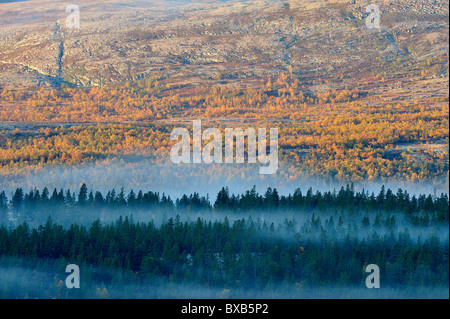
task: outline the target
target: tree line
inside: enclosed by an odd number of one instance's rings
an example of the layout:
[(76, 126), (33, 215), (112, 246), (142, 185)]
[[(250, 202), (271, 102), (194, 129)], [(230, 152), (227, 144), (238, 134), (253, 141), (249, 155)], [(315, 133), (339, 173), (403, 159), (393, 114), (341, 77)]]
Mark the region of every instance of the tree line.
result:
[(255, 186), (241, 194), (231, 194), (228, 187), (223, 187), (217, 194), (215, 199), (212, 203), (208, 195), (202, 196), (196, 192), (189, 195), (185, 194), (174, 200), (168, 195), (150, 191), (146, 192), (130, 190), (127, 194), (122, 187), (119, 192), (113, 189), (104, 194), (100, 191), (88, 190), (87, 184), (82, 184), (78, 192), (54, 188), (52, 194), (46, 186), (41, 192), (36, 188), (26, 192), (21, 188), (17, 188), (9, 199), (4, 191), (0, 192), (0, 211), (27, 212), (58, 208), (74, 209), (109, 208), (114, 209), (127, 208), (131, 210), (154, 209), (178, 210), (183, 212), (200, 210), (209, 211), (244, 212), (249, 211), (275, 211), (316, 210), (339, 209), (351, 212), (377, 211), (402, 212), (413, 219), (421, 217), (431, 218), (436, 222), (449, 222), (449, 200), (448, 195), (443, 193), (439, 196), (429, 194), (411, 195), (405, 190), (399, 189), (395, 192), (383, 185), (378, 194), (363, 190), (355, 191), (353, 184), (342, 187), (337, 191), (314, 191), (310, 187), (304, 194), (299, 187), (292, 193), (285, 195), (280, 195), (276, 188), (268, 187), (264, 194), (258, 194)]

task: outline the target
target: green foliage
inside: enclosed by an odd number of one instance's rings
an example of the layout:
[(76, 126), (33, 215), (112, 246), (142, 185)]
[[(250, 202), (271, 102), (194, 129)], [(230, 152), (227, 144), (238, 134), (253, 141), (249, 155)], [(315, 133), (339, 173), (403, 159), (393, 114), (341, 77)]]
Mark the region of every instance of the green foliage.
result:
[[(422, 195), (412, 196), (400, 189), (396, 193), (383, 187), (377, 195), (362, 191), (357, 193), (351, 184), (333, 192), (314, 192), (310, 187), (304, 195), (299, 188), (292, 194), (280, 195), (276, 189), (268, 188), (262, 196), (254, 188), (240, 195), (230, 194), (228, 188), (221, 188), (213, 205), (197, 193), (182, 196), (174, 201), (168, 196), (154, 192), (111, 190), (105, 196), (99, 191), (89, 191), (84, 183), (76, 197), (75, 192), (54, 189), (51, 196), (46, 188), (41, 191), (34, 189), (24, 194), (20, 188), (15, 191), (10, 205), (4, 191), (0, 193), (0, 213), (27, 217), (15, 227), (0, 226), (0, 266), (12, 271), (10, 257), (19, 265), (25, 265), (24, 273), (45, 273), (41, 289), (24, 287), (18, 278), (1, 288), (5, 297), (71, 298), (75, 297), (98, 298), (121, 298), (135, 294), (125, 285), (135, 285), (140, 297), (157, 298), (171, 296), (187, 296), (190, 285), (205, 286), (218, 293), (212, 296), (244, 297), (256, 291), (269, 294), (284, 294), (293, 298), (302, 296), (318, 288), (341, 289), (347, 287), (364, 288), (365, 266), (371, 263), (378, 264), (383, 275), (383, 286), (415, 294), (420, 289), (448, 289), (448, 241), (438, 234), (439, 229), (448, 231), (449, 198), (443, 194), (439, 197)], [(82, 291), (70, 293), (63, 289), (59, 274), (49, 278), (48, 272), (62, 273), (69, 262), (82, 265), (84, 282)], [(168, 216), (161, 222), (136, 222), (128, 213), (144, 216), (150, 213)], [(111, 214), (116, 211), (125, 216), (110, 223), (101, 222), (98, 218), (88, 225), (89, 218)], [(49, 213), (60, 221), (64, 215), (72, 222), (64, 227), (50, 217), (39, 226), (30, 226)], [(216, 213), (229, 215), (220, 221), (210, 218)], [(141, 284), (150, 281), (152, 286), (143, 292)], [(246, 218), (241, 218), (244, 212), (250, 215)], [(200, 213), (201, 218), (190, 218)]]

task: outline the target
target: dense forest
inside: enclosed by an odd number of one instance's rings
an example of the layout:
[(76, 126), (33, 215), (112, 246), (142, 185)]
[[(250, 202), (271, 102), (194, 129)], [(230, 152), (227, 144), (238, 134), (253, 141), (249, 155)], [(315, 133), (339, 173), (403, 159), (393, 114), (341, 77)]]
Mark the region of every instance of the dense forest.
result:
[(337, 191), (314, 192), (311, 187), (303, 194), (300, 188), (296, 189), (293, 194), (280, 195), (276, 188), (268, 188), (264, 194), (259, 194), (254, 187), (242, 194), (230, 194), (228, 187), (223, 187), (218, 193), (215, 200), (212, 204), (210, 199), (195, 192), (189, 195), (184, 195), (174, 200), (169, 196), (151, 191), (146, 192), (130, 190), (127, 194), (122, 187), (119, 192), (113, 189), (104, 194), (99, 191), (89, 190), (84, 183), (78, 192), (54, 188), (51, 194), (47, 186), (41, 191), (35, 188), (26, 193), (22, 188), (17, 188), (9, 200), (5, 191), (0, 191), (0, 211), (5, 219), (8, 211), (12, 216), (19, 216), (30, 222), (36, 216), (43, 215), (39, 212), (56, 212), (61, 215), (65, 213), (75, 216), (74, 212), (81, 212), (85, 211), (93, 215), (106, 211), (132, 212), (137, 211), (160, 211), (188, 213), (192, 211), (213, 212), (218, 212), (222, 211), (231, 214), (237, 212), (280, 212), (284, 214), (288, 212), (319, 211), (344, 211), (355, 215), (365, 213), (381, 211), (390, 212), (398, 212), (405, 216), (414, 224), (444, 223), (449, 221), (449, 203), (448, 194), (443, 193), (439, 196), (429, 194), (411, 195), (405, 190), (399, 189), (395, 192), (382, 186), (378, 194), (362, 190), (355, 191), (353, 185), (348, 185)]
[[(378, 194), (354, 190), (351, 184), (337, 191), (315, 192), (310, 188), (304, 193), (298, 188), (293, 194), (281, 195), (274, 189), (268, 188), (264, 194), (257, 193), (254, 188), (238, 195), (231, 194), (227, 188), (222, 188), (213, 201), (196, 193), (175, 199), (157, 192), (110, 190), (106, 194), (88, 189), (84, 183), (78, 191), (37, 189), (26, 192), (18, 187), (9, 199), (4, 191), (0, 193), (0, 212), (3, 223), (0, 229), (0, 295), (7, 298), (73, 298), (77, 297), (100, 298), (122, 298), (126, 297), (163, 298), (198, 297), (211, 298), (256, 297), (285, 298), (355, 297), (359, 298), (390, 297), (448, 298), (448, 228), (449, 200), (447, 195), (411, 195), (400, 189), (395, 192), (383, 187)], [(64, 284), (65, 266), (73, 262), (81, 267), (81, 289), (67, 289)], [(365, 267), (368, 263), (380, 266), (382, 288), (377, 292), (365, 287)], [(21, 270), (21, 276), (13, 270), (12, 265)]]
[[(166, 79), (156, 77), (102, 87), (42, 89), (30, 92), (0, 89), (0, 121), (15, 122), (14, 126), (6, 124), (0, 135), (0, 175), (19, 171), (25, 168), (59, 164), (74, 165), (133, 155), (146, 157), (158, 162), (168, 159), (170, 148), (175, 142), (169, 138), (172, 129), (186, 124), (189, 119), (201, 119), (206, 127), (213, 126), (223, 131), (227, 127), (276, 127), (279, 131), (279, 160), (288, 166), (293, 179), (306, 175), (335, 179), (341, 184), (365, 180), (402, 180), (411, 182), (440, 179), (439, 184), (448, 174), (448, 97), (435, 97), (419, 100), (405, 100), (387, 101), (370, 97), (369, 90), (362, 84), (357, 88), (343, 88), (327, 92), (313, 92), (289, 70), (276, 77), (265, 79), (256, 86), (230, 87), (204, 85), (196, 88), (173, 87)], [(36, 123), (36, 127), (19, 126), (19, 122)], [(381, 78), (374, 77), (367, 81), (383, 82)]]

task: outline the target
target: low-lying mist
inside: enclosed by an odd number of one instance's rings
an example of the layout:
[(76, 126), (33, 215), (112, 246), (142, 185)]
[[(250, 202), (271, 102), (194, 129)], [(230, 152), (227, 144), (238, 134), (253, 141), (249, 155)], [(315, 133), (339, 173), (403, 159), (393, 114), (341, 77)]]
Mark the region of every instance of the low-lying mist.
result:
[[(346, 182), (327, 180), (305, 175), (295, 178), (286, 164), (281, 163), (277, 173), (272, 175), (259, 175), (259, 164), (174, 164), (170, 162), (159, 164), (140, 158), (134, 159), (121, 159), (100, 161), (91, 164), (77, 165), (55, 165), (25, 169), (21, 172), (12, 172), (0, 175), (0, 188), (10, 193), (19, 186), (25, 189), (52, 187), (77, 190), (84, 182), (94, 189), (104, 192), (113, 188), (138, 189), (156, 190), (172, 197), (179, 197), (186, 193), (196, 192), (205, 195), (213, 196), (223, 187), (228, 187), (232, 193), (241, 193), (255, 186), (257, 191), (262, 192), (268, 187), (276, 188), (280, 194), (285, 194), (297, 188), (306, 189), (310, 187), (320, 191), (338, 189)], [(355, 190), (365, 190), (371, 192), (378, 192), (383, 185), (394, 190), (401, 188), (412, 194), (433, 194), (448, 193), (448, 183), (442, 182), (419, 182), (411, 183), (403, 181), (384, 181), (371, 180), (354, 182)]]
[[(42, 169), (23, 179), (10, 179), (0, 189), (0, 298), (305, 298), (448, 298), (448, 196), (444, 194), (405, 191), (370, 185), (349, 185), (329, 184), (312, 180), (290, 181), (283, 168), (274, 176), (260, 176), (257, 167), (219, 166), (215, 174), (209, 174), (208, 165), (149, 165), (113, 161), (109, 165), (105, 163), (71, 167), (62, 166)], [(382, 276), (382, 289), (366, 289), (364, 266), (372, 263), (379, 264)], [(81, 267), (81, 289), (65, 288), (65, 266), (71, 262)]]
[[(419, 287), (413, 290), (406, 288), (381, 287), (380, 289), (368, 289), (360, 284), (356, 287), (343, 287), (287, 288), (284, 292), (254, 289), (250, 290), (235, 290), (211, 287), (196, 283), (170, 283), (161, 277), (151, 278), (144, 282), (136, 283), (119, 282), (107, 284), (98, 278), (89, 278), (89, 287), (85, 288), (83, 278), (79, 289), (68, 289), (64, 282), (68, 274), (64, 273), (64, 268), (55, 269), (51, 271), (36, 271), (29, 267), (1, 267), (4, 258), (0, 258), (0, 285), (3, 289), (0, 295), (0, 299), (30, 299), (37, 298), (41, 299), (60, 298), (68, 299), (78, 298), (82, 291), (85, 299), (230, 299), (375, 299), (449, 299), (449, 288), (441, 287)], [(109, 272), (117, 275), (118, 270), (107, 269), (98, 267), (94, 271), (107, 277)], [(157, 282), (166, 283), (165, 285), (156, 285)], [(123, 275), (124, 279), (132, 275)], [(80, 277), (84, 276), (83, 270)], [(277, 282), (277, 286), (283, 284)]]

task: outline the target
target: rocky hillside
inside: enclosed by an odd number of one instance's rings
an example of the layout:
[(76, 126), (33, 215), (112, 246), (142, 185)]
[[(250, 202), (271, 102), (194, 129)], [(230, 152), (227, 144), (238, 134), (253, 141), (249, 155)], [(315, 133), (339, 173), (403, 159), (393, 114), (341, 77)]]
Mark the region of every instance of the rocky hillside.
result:
[[(448, 0), (393, 0), (377, 1), (381, 11), (381, 29), (367, 29), (365, 21), (368, 15), (365, 10), (370, 1), (342, 0), (320, 0), (174, 1), (101, 1), (77, 1), (80, 8), (80, 29), (67, 29), (65, 3), (60, 1), (36, 0), (0, 4), (0, 88), (32, 88), (36, 86), (99, 86), (114, 82), (151, 77), (164, 78), (179, 85), (198, 85), (208, 82), (230, 85), (259, 83), (264, 79), (289, 69), (310, 85), (317, 79), (325, 80), (314, 86), (314, 90), (327, 90), (336, 85), (356, 85), (368, 76), (377, 76), (392, 79), (385, 86), (407, 94), (432, 88), (429, 94), (442, 95), (448, 87)], [(426, 67), (434, 67), (425, 81), (422, 75)], [(387, 88), (376, 86), (380, 94)]]

